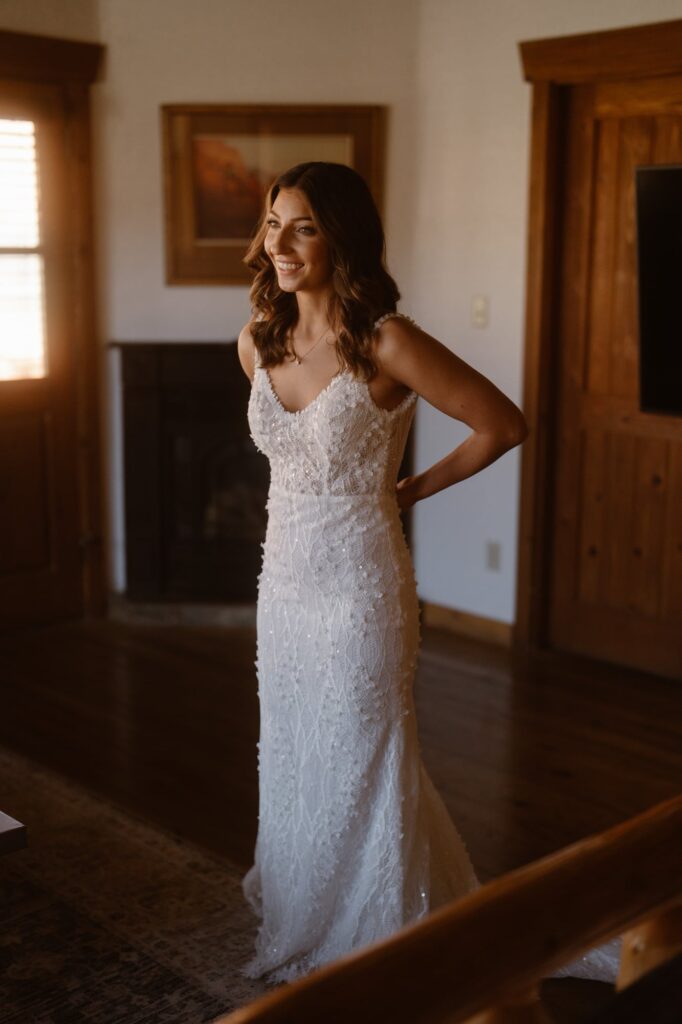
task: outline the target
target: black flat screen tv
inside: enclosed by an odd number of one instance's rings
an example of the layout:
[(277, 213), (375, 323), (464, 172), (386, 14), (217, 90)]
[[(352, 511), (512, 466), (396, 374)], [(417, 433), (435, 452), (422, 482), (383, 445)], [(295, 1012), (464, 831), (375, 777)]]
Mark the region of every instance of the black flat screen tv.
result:
[(641, 411), (671, 415), (682, 415), (682, 165), (636, 167), (637, 280), (638, 284), (639, 339), (639, 386)]

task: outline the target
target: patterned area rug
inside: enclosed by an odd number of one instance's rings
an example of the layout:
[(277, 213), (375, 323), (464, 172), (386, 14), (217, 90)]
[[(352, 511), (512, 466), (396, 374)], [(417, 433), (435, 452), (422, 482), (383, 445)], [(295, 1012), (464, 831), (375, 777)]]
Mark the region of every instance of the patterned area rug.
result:
[[(0, 809), (28, 825), (28, 847), (0, 857), (0, 1022), (10, 1024), (206, 1024), (272, 990), (272, 985), (242, 977), (237, 969), (250, 957), (257, 923), (241, 892), (242, 869), (156, 826), (151, 825), (22, 756), (0, 747)], [(612, 941), (563, 967), (541, 983), (543, 1002), (557, 1024), (579, 1024), (612, 996), (621, 939)]]
[(163, 830), (135, 818), (63, 778), (6, 749), (0, 747), (0, 808), (28, 826), (28, 847), (0, 857), (0, 1018), (4, 1024), (163, 1024), (205, 1024), (273, 989), (239, 975), (238, 968), (249, 957), (257, 924), (240, 890), (241, 868)]

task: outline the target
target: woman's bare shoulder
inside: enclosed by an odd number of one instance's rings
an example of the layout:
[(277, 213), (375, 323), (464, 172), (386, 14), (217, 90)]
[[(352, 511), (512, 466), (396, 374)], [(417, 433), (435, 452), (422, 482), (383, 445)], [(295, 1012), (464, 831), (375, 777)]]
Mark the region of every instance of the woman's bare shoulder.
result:
[(252, 381), (254, 376), (256, 351), (255, 344), (251, 330), (251, 322), (248, 322), (240, 331), (237, 342), (239, 359), (242, 367), (249, 380)]
[(406, 383), (401, 380), (400, 374), (406, 361), (417, 364), (423, 355), (421, 348), (422, 337), (426, 334), (411, 316), (395, 312), (385, 314), (376, 321), (374, 327), (373, 352), (380, 369), (400, 383)]

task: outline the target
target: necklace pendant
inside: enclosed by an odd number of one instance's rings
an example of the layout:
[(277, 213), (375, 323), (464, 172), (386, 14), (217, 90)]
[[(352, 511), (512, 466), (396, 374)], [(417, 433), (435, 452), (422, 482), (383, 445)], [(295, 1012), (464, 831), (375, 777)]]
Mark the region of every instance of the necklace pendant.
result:
[(296, 363), (299, 365), (301, 365), (301, 359), (297, 357), (296, 358)]

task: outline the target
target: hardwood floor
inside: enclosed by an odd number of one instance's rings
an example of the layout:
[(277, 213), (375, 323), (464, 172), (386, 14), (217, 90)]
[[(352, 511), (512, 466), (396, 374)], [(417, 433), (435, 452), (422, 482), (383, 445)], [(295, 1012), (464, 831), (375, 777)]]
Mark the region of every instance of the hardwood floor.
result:
[[(0, 637), (0, 742), (56, 770), (138, 814), (231, 858), (245, 868), (251, 864), (258, 814), (257, 743), (259, 729), (254, 628), (157, 626), (99, 620), (56, 625)], [(627, 818), (682, 790), (682, 684), (609, 665), (546, 653), (532, 660), (439, 630), (424, 627), (415, 691), (423, 758), (470, 851), (482, 882)]]

